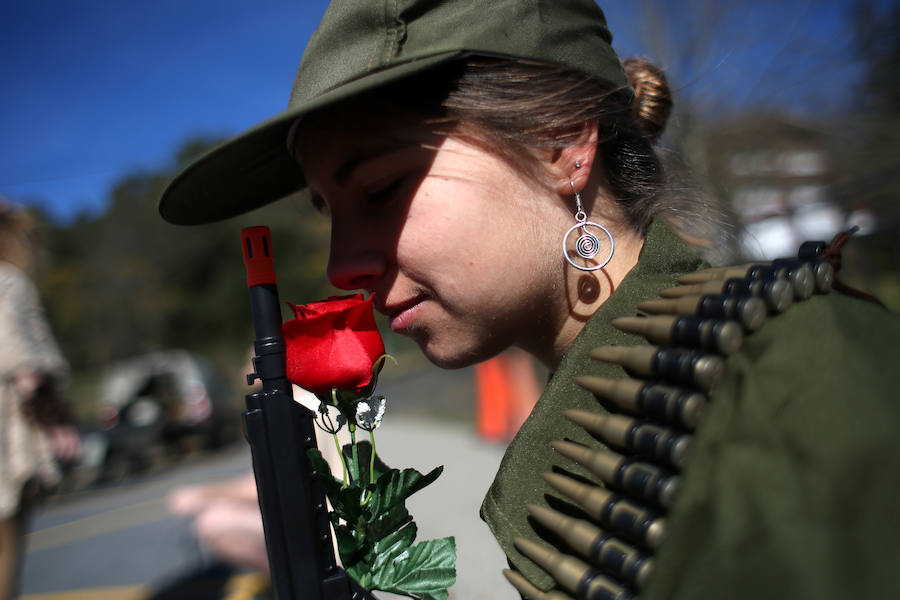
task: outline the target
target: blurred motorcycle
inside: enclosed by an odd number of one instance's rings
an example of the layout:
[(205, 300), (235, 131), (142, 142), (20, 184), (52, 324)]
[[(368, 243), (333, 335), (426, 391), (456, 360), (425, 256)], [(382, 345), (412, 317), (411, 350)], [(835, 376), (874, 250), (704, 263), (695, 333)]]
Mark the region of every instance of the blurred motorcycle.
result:
[(119, 480), (131, 473), (151, 467), (169, 456), (183, 453), (196, 448), (214, 448), (240, 438), (240, 406), (230, 387), (205, 359), (183, 350), (172, 350), (150, 353), (117, 363), (108, 368), (101, 384), (96, 413), (99, 433), (103, 440), (91, 442), (106, 447), (98, 451), (101, 455), (100, 480)]

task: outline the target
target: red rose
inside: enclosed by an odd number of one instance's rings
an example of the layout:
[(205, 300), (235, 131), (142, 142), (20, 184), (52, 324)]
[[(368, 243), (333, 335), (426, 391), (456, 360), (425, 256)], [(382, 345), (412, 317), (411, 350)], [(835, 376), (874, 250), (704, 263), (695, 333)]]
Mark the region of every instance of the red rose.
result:
[(290, 381), (316, 394), (327, 394), (334, 388), (358, 393), (371, 383), (373, 376), (373, 363), (385, 353), (383, 341), (374, 321), (372, 295), (367, 301), (361, 293), (354, 296), (333, 297), (326, 300), (293, 307), (296, 318), (283, 324), (287, 355), (287, 374)]

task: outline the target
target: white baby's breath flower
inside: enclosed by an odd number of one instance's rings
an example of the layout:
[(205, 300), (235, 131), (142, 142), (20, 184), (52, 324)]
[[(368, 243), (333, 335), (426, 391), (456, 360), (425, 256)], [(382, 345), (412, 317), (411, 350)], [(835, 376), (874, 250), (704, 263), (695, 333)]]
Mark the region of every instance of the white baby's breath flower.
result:
[(375, 429), (380, 425), (384, 415), (386, 406), (386, 399), (382, 396), (376, 396), (367, 401), (362, 401), (357, 404), (356, 411), (356, 420), (358, 425), (362, 428), (370, 431)]

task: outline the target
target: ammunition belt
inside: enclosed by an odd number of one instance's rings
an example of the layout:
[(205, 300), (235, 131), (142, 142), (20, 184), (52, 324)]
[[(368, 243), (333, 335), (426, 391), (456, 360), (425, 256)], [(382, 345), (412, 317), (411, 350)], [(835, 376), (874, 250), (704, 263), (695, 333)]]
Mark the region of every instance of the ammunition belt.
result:
[(526, 598), (533, 600), (627, 600), (636, 598), (651, 576), (655, 553), (665, 541), (667, 513), (676, 497), (682, 470), (687, 467), (693, 432), (701, 424), (712, 390), (725, 372), (725, 357), (739, 350), (745, 337), (762, 327), (766, 320), (788, 309), (794, 303), (830, 291), (835, 276), (832, 264), (818, 258), (827, 248), (822, 241), (802, 244), (798, 257), (736, 267), (708, 269), (679, 277), (679, 285), (662, 291), (659, 299), (644, 302), (637, 307), (650, 317), (620, 317), (611, 323), (620, 330), (645, 337), (651, 345), (598, 347), (591, 352), (591, 358), (620, 365), (636, 378), (615, 379), (587, 376), (576, 378), (577, 384), (593, 393), (607, 411), (566, 410), (565, 417), (612, 449), (594, 448), (563, 440), (550, 443), (555, 451), (593, 473), (600, 486), (560, 473), (544, 473), (545, 480), (566, 500), (576, 503), (588, 519), (574, 518), (547, 506), (531, 505), (527, 508), (539, 535), (551, 545), (519, 537), (513, 540), (517, 549), (554, 577), (558, 588), (543, 592), (516, 571), (504, 571), (511, 584)]

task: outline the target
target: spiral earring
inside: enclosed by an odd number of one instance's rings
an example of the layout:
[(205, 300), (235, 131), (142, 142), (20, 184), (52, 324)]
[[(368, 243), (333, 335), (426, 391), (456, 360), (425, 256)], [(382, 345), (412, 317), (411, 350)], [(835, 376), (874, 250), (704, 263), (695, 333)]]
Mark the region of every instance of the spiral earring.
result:
[[(566, 261), (576, 269), (584, 271), (593, 271), (601, 269), (609, 263), (614, 253), (615, 242), (611, 232), (604, 226), (587, 220), (580, 195), (575, 188), (574, 183), (570, 180), (576, 203), (575, 224), (567, 230), (562, 242), (563, 252)], [(575, 250), (578, 256), (587, 260), (596, 258), (600, 251), (600, 239), (587, 228), (596, 228), (602, 230), (609, 239), (610, 247), (609, 252), (604, 261), (594, 266), (587, 267), (576, 264), (569, 255), (568, 248), (568, 239), (573, 232), (580, 229), (580, 233), (575, 243)]]

